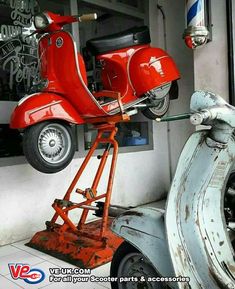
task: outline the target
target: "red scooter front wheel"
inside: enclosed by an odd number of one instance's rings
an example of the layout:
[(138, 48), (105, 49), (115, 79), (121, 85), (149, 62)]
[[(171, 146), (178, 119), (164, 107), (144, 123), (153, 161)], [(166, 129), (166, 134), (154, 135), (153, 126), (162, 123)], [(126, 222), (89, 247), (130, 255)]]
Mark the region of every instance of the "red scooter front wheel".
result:
[(37, 170), (44, 173), (55, 173), (60, 171), (67, 167), (71, 161), (74, 155), (75, 151), (75, 143), (73, 134), (69, 125), (61, 122), (56, 122), (46, 121), (34, 125), (27, 128), (24, 133), (23, 140), (23, 148), (25, 156), (29, 163)]

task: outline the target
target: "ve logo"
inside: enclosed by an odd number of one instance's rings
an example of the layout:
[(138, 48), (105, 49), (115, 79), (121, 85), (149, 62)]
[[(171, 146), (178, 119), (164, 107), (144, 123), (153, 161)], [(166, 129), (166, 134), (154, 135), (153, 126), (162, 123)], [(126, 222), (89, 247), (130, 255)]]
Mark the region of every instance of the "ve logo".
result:
[(32, 268), (27, 264), (15, 263), (17, 264), (11, 263), (9, 264), (8, 264), (11, 275), (11, 276), (14, 280), (21, 279), (25, 281), (26, 283), (31, 284), (37, 284), (41, 282), (45, 279), (45, 274), (42, 270), (34, 268), (30, 269)]

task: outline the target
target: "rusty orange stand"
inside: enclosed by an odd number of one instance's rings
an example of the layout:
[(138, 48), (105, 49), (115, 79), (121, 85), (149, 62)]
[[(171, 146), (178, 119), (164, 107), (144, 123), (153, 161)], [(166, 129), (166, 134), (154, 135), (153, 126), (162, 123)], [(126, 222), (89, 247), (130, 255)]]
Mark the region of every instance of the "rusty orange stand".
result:
[[(98, 131), (98, 135), (66, 193), (63, 199), (56, 199), (52, 206), (55, 210), (55, 214), (50, 222), (46, 222), (47, 229), (36, 233), (27, 245), (78, 266), (82, 268), (94, 268), (111, 261), (114, 252), (123, 240), (116, 236), (111, 232), (110, 227), (112, 220), (108, 215), (118, 152), (118, 144), (115, 138), (117, 131), (116, 123), (120, 122), (129, 121), (129, 117), (123, 114), (115, 117), (97, 118), (90, 121)], [(100, 161), (98, 168), (91, 187), (84, 190), (75, 188), (79, 180), (96, 149), (100, 143), (107, 144), (102, 156), (98, 157)], [(113, 146), (113, 151), (109, 175), (106, 192), (102, 194), (98, 194), (97, 189), (103, 173), (110, 151)], [(104, 200), (103, 213), (102, 218), (98, 220), (86, 223), (89, 210), (97, 209), (92, 204), (102, 199)], [(83, 209), (78, 225), (73, 223), (69, 215), (69, 213), (75, 209)], [(71, 202), (71, 196), (73, 192), (84, 197), (85, 201), (78, 203)], [(61, 224), (56, 223), (59, 217), (64, 222)]]

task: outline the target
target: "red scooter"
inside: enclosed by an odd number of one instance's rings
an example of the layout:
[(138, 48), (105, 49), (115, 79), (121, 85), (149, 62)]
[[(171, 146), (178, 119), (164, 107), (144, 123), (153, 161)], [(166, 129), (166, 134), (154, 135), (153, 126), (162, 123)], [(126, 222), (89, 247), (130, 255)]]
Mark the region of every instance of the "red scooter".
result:
[(45, 12), (34, 17), (36, 32), (41, 36), (39, 42), (39, 49), (41, 84), (40, 92), (29, 95), (20, 100), (12, 115), (11, 122), (11, 128), (23, 130), (23, 146), (25, 155), (29, 163), (38, 170), (45, 173), (55, 173), (66, 167), (72, 159), (75, 151), (73, 136), (71, 129), (71, 124), (81, 124), (89, 122), (94, 118), (116, 115), (122, 113), (132, 115), (141, 109), (145, 116), (152, 119), (162, 116), (167, 112), (170, 98), (176, 98), (177, 86), (176, 80), (180, 77), (177, 67), (171, 57), (162, 49), (150, 47), (151, 41), (148, 28), (144, 26), (127, 30), (121, 33), (91, 40), (87, 42), (87, 47), (95, 57), (101, 68), (102, 91), (89, 91), (85, 66), (82, 56), (77, 51), (76, 45), (70, 33), (63, 31), (63, 26), (70, 23), (97, 19), (97, 14), (89, 14), (81, 16), (62, 16), (49, 12)]

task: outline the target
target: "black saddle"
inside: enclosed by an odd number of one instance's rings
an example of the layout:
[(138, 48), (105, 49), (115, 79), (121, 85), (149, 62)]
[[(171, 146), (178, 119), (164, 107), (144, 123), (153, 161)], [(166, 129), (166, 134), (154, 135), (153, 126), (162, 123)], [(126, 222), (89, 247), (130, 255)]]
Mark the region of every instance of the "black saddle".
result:
[(101, 54), (120, 49), (143, 44), (149, 44), (151, 41), (149, 30), (150, 29), (146, 26), (141, 26), (143, 27), (136, 27), (126, 30), (122, 32), (106, 36), (93, 39), (87, 41), (87, 47), (90, 52), (94, 55), (97, 55)]

